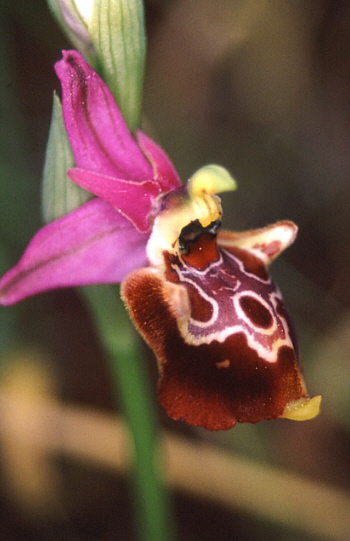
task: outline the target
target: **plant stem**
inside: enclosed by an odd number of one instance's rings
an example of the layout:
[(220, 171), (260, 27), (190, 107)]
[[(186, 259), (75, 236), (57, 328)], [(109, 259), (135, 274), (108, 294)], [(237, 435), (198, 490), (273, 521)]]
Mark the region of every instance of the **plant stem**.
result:
[(140, 356), (133, 332), (125, 310), (120, 299), (117, 286), (103, 285), (85, 287), (83, 292), (92, 313), (102, 342), (110, 361), (114, 376), (115, 389), (121, 401), (131, 434), (134, 446), (134, 483), (135, 505), (137, 513), (138, 537), (139, 541), (169, 541), (173, 538), (171, 525), (169, 501), (160, 476), (160, 459), (159, 436), (154, 403), (150, 395), (147, 375), (140, 361)]

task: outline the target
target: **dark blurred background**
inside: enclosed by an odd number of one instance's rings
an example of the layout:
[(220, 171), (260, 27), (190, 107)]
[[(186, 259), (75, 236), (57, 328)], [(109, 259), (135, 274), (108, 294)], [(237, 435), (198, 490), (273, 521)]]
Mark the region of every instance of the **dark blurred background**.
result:
[[(145, 84), (143, 128), (166, 149), (184, 181), (204, 163), (218, 163), (227, 167), (238, 181), (238, 191), (224, 196), (224, 226), (237, 230), (257, 227), (288, 217), (300, 226), (298, 240), (271, 268), (298, 328), (304, 373), (310, 395), (323, 394), (322, 415), (306, 423), (278, 422), (239, 426), (226, 433), (209, 433), (170, 422), (159, 410), (161, 420), (168, 430), (247, 458), (262, 466), (271, 465), (345, 491), (349, 491), (350, 411), (350, 279), (350, 3), (338, 0), (168, 0), (146, 0), (148, 47)], [(40, 183), (54, 88), (59, 89), (51, 66), (60, 56), (60, 49), (69, 47), (42, 0), (1, 0), (0, 33), (0, 272), (4, 272), (15, 262), (40, 224)], [(2, 430), (12, 417), (0, 412), (0, 539), (5, 541), (30, 540), (133, 540), (128, 477), (56, 452), (48, 462)], [(109, 370), (87, 311), (76, 291), (56, 291), (28, 300), (13, 308), (0, 308), (0, 392), (36, 397), (111, 413), (116, 410)], [(251, 540), (314, 541), (327, 538), (268, 520), (183, 493), (178, 489), (172, 494), (180, 540)], [(156, 389), (155, 363), (145, 347), (145, 366)]]

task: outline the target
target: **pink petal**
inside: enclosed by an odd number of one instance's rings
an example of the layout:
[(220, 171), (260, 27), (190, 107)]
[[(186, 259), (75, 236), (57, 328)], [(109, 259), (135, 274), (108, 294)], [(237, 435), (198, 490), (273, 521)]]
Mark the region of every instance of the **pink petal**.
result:
[(181, 182), (175, 169), (171, 161), (165, 153), (154, 141), (141, 131), (138, 131), (136, 134), (140, 147), (149, 160), (153, 167), (154, 174), (154, 179), (158, 182), (162, 192), (167, 192), (181, 186)]
[(250, 252), (260, 259), (267, 266), (287, 248), (294, 242), (299, 228), (292, 222), (287, 220), (283, 220), (267, 226), (257, 229), (240, 232), (234, 232), (223, 230), (219, 231), (218, 243), (223, 247), (229, 250), (242, 249)]
[(158, 185), (155, 181), (149, 180), (138, 182), (127, 180), (123, 180), (78, 168), (69, 170), (68, 175), (75, 183), (105, 200), (112, 204), (118, 211), (131, 221), (134, 226), (141, 232), (146, 232), (151, 227), (148, 218), (152, 208), (152, 202), (159, 193), (160, 190)]
[(96, 198), (73, 212), (39, 230), (28, 246), (18, 264), (4, 275), (0, 282), (0, 304), (7, 305), (13, 304), (31, 295), (54, 288), (104, 283), (118, 283), (131, 271), (147, 264), (146, 252), (145, 248), (148, 236), (140, 233), (120, 214), (108, 203)]
[(145, 180), (153, 177), (152, 168), (131, 135), (111, 92), (103, 81), (76, 50), (62, 51), (63, 59), (55, 64), (55, 69), (62, 86), (62, 105), (65, 124), (77, 166), (104, 174), (124, 179)]

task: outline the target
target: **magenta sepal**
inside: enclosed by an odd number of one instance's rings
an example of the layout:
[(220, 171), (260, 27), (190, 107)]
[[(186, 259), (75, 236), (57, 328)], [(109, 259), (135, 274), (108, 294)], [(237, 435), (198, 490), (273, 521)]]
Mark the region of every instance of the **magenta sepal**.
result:
[(163, 193), (173, 190), (181, 186), (181, 181), (172, 163), (164, 151), (149, 137), (144, 133), (138, 130), (136, 133), (137, 140), (141, 149), (147, 157), (152, 165), (153, 169), (153, 177), (157, 182), (160, 188)]
[(76, 50), (62, 51), (63, 58), (55, 64), (55, 71), (60, 80), (62, 89), (62, 108), (65, 125), (77, 167), (122, 179), (132, 179), (136, 181), (148, 180), (153, 178), (152, 167), (141, 151), (133, 137), (132, 137), (112, 94), (105, 83)]
[(140, 232), (145, 232), (149, 230), (150, 226), (148, 217), (152, 209), (154, 199), (160, 192), (158, 184), (152, 180), (147, 180), (139, 182), (135, 181), (119, 179), (83, 169), (75, 168), (68, 171), (68, 175), (71, 180), (93, 194), (107, 201), (129, 220)]
[(133, 270), (146, 265), (147, 261), (145, 248), (148, 236), (137, 231), (128, 220), (119, 213), (108, 203), (100, 199), (94, 199), (71, 213), (45, 226), (34, 236), (17, 265), (5, 274), (0, 281), (0, 305), (10, 305), (33, 295), (50, 289), (101, 283), (116, 283), (121, 281)]
[(159, 146), (142, 132), (137, 132), (137, 142), (131, 135), (108, 87), (93, 69), (89, 66), (77, 51), (63, 51), (63, 59), (54, 65), (62, 86), (62, 108), (65, 125), (77, 167), (69, 171), (69, 178), (88, 191), (109, 202), (120, 212), (141, 232), (147, 231), (150, 226), (149, 220), (155, 199), (160, 192), (165, 192), (180, 186), (180, 180), (170, 160)]

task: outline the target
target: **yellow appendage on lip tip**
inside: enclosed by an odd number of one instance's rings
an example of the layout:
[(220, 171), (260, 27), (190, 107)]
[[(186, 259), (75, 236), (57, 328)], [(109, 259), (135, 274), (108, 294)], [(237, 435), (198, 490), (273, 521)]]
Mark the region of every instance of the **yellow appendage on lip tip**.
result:
[(289, 403), (286, 407), (283, 413), (282, 418), (298, 421), (310, 420), (314, 418), (319, 414), (322, 397), (318, 395), (310, 399), (302, 398), (294, 402)]

